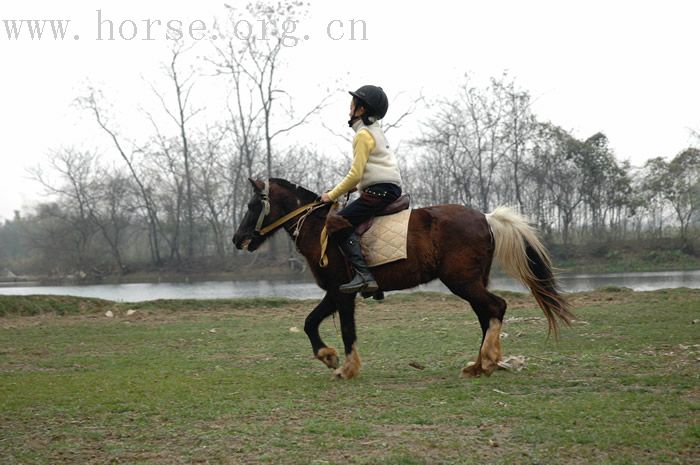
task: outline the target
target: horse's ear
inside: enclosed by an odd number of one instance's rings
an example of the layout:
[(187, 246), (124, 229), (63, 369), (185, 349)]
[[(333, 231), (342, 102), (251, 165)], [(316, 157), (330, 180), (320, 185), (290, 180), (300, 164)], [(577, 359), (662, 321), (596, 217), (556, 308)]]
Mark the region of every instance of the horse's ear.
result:
[(264, 183), (262, 181), (253, 179), (252, 178), (248, 178), (249, 182), (251, 183), (253, 187), (256, 192), (260, 192), (263, 191), (264, 187)]

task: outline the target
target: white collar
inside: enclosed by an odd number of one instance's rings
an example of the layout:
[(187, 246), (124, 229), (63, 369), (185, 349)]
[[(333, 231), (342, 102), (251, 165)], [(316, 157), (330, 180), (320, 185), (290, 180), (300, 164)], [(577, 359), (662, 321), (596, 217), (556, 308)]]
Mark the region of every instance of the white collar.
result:
[(361, 118), (359, 118), (351, 126), (355, 133), (357, 133), (362, 125), (363, 125), (363, 122)]
[(371, 124), (369, 125), (365, 125), (362, 119), (363, 118), (359, 118), (353, 123), (352, 128), (355, 132), (356, 133), (363, 127), (367, 127), (371, 126), (375, 124), (377, 120), (376, 121), (375, 117), (370, 117), (370, 120)]

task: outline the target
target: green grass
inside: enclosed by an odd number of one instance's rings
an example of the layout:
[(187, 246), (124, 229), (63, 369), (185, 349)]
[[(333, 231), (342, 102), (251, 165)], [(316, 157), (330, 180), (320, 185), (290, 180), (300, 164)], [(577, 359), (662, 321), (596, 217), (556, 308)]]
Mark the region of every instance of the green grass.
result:
[(51, 295), (47, 296), (41, 295), (16, 296), (8, 295), (0, 295), (0, 317), (11, 316), (30, 316), (46, 314), (69, 315), (93, 314), (98, 312), (136, 310), (153, 310), (175, 312), (179, 310), (199, 310), (220, 309), (225, 305), (228, 310), (259, 307), (272, 308), (278, 308), (296, 301), (290, 299), (274, 297), (256, 298), (242, 298), (228, 301), (216, 300), (185, 299), (179, 300), (160, 300), (121, 304), (101, 299)]
[(18, 315), (22, 316), (35, 315), (47, 313), (53, 313), (57, 315), (62, 315), (79, 314), (85, 312), (94, 312), (102, 310), (106, 311), (113, 305), (111, 302), (99, 299), (80, 298), (68, 296), (22, 296), (0, 295), (0, 317), (11, 315)]
[(601, 244), (597, 246), (592, 244), (581, 246), (564, 247), (560, 245), (553, 247), (554, 260), (558, 268), (574, 273), (646, 272), (655, 271), (687, 271), (700, 269), (700, 254), (688, 254), (679, 249), (664, 249), (658, 244), (651, 244), (633, 241), (617, 245), (611, 245)]
[[(0, 303), (4, 318), (0, 318), (0, 456), (3, 464), (189, 464), (193, 463), (346, 464), (687, 464), (700, 462), (700, 428), (698, 424), (700, 339), (700, 291), (684, 289), (640, 293), (614, 288), (571, 295), (579, 321), (563, 331), (560, 342), (546, 339), (546, 323), (530, 298), (516, 293), (504, 294), (510, 305), (504, 329), (504, 355), (525, 355), (527, 364), (521, 372), (499, 371), (489, 378), (459, 379), (459, 371), (476, 353), (481, 336), (473, 313), (459, 299), (439, 294), (392, 294), (385, 303), (363, 302), (358, 305), (359, 348), (365, 365), (359, 379), (332, 382), (330, 372), (313, 358), (305, 334), (289, 330), (300, 327), (315, 302), (268, 299), (205, 301), (162, 301), (140, 304), (120, 304), (98, 300), (45, 297), (4, 298)], [(325, 342), (338, 347), (341, 340), (331, 319), (322, 326)], [(426, 366), (422, 371), (409, 367), (411, 361)], [(110, 309), (115, 317), (103, 316)]]

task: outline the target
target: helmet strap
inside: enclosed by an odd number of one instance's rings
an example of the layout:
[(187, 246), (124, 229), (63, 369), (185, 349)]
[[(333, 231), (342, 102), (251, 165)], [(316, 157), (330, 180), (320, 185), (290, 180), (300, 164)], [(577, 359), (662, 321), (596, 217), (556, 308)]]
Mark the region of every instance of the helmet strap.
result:
[(374, 123), (378, 119), (374, 116), (372, 116), (365, 114), (361, 116), (363, 123), (368, 126)]

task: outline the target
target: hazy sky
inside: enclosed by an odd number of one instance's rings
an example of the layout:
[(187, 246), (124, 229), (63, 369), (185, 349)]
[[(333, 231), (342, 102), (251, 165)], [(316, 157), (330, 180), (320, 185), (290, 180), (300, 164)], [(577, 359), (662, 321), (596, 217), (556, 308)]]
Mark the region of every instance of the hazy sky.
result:
[[(309, 18), (299, 23), (294, 35), (302, 39), (286, 51), (290, 64), (281, 71), (283, 86), (293, 94), (299, 110), (312, 103), (330, 87), (381, 84), (393, 98), (392, 109), (398, 111), (421, 93), (430, 98), (453, 94), (466, 70), (483, 79), (506, 71), (534, 96), (534, 113), (584, 137), (603, 130), (619, 158), (639, 165), (652, 156), (673, 156), (690, 143), (689, 129), (700, 130), (700, 50), (697, 32), (700, 2), (525, 1), (397, 2), (355, 0), (342, 2), (316, 0), (309, 5)], [(103, 91), (112, 104), (111, 113), (121, 132), (138, 141), (149, 135), (140, 108), (157, 111), (159, 106), (146, 82), (162, 85), (160, 66), (167, 56), (166, 26), (158, 27), (154, 21), (180, 20), (185, 27), (195, 19), (211, 26), (213, 16), (225, 13), (222, 1), (201, 0), (197, 2), (133, 1), (106, 2), (89, 0), (68, 2), (43, 1), (5, 2), (0, 12), (0, 131), (4, 164), (0, 172), (0, 219), (41, 199), (39, 186), (28, 178), (26, 168), (40, 164), (50, 149), (68, 145), (101, 151), (107, 157), (114, 156), (107, 142), (89, 117), (71, 103), (91, 83)], [(321, 127), (321, 122), (346, 132), (347, 94), (338, 91), (327, 109), (298, 134), (299, 139), (336, 155), (345, 145)], [(66, 40), (30, 39), (25, 29), (18, 39), (7, 39), (7, 19), (70, 19)], [(196, 124), (216, 120), (225, 89), (223, 80), (203, 75), (195, 89), (196, 104), (207, 107)], [(137, 25), (134, 39), (97, 40), (97, 10), (118, 28), (125, 20)], [(418, 112), (404, 126), (388, 135), (394, 145), (411, 140), (424, 114)], [(367, 40), (348, 40), (350, 21), (365, 21)], [(146, 19), (152, 20), (152, 39), (146, 41)], [(192, 54), (204, 53), (208, 43), (198, 43)], [(128, 38), (133, 32), (128, 22), (123, 31)]]

